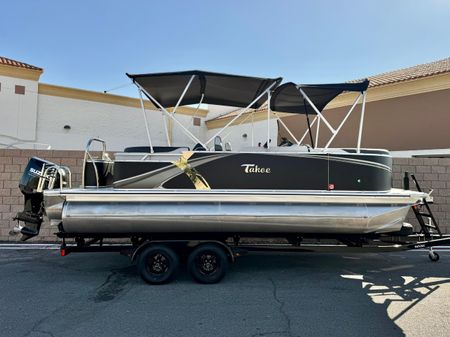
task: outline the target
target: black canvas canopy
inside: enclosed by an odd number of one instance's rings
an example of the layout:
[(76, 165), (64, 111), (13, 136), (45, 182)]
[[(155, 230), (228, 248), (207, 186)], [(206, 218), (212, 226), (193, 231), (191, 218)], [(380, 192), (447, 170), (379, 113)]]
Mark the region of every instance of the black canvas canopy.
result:
[(300, 87), (320, 112), (324, 109), (327, 104), (344, 91), (360, 92), (364, 92), (367, 88), (369, 84), (369, 80), (365, 79), (364, 81), (356, 83), (326, 84), (298, 85), (291, 82), (283, 84), (275, 90), (271, 99), (271, 108), (273, 111), (303, 114), (316, 114), (316, 112), (299, 91)]
[[(184, 97), (180, 105), (186, 105), (195, 104), (200, 102), (210, 104), (240, 107), (246, 107), (273, 84), (273, 89), (281, 82), (281, 78), (274, 79), (242, 76), (194, 70), (190, 71), (146, 74), (127, 74), (133, 81), (138, 84), (161, 104), (165, 108), (175, 106), (190, 80), (193, 75), (195, 76)], [(252, 105), (251, 108), (259, 108), (268, 98), (264, 95)]]

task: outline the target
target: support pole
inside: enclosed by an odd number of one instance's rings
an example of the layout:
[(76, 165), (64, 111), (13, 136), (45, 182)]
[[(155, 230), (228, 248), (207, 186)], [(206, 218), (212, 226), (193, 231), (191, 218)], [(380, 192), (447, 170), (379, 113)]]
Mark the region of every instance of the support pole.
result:
[(358, 138), (357, 149), (357, 153), (360, 153), (361, 144), (362, 132), (364, 119), (365, 111), (366, 96), (366, 92), (364, 92), (363, 95), (363, 99), (361, 112), (361, 116), (359, 129)]
[(191, 138), (194, 142), (198, 143), (204, 147), (206, 150), (207, 146), (196, 137), (185, 127), (170, 113), (149, 93), (137, 83), (135, 83), (150, 100), (152, 102), (159, 108), (161, 109), (161, 111), (174, 121), (179, 127), (183, 129), (187, 136)]
[(205, 144), (207, 144), (209, 143), (219, 135), (227, 128), (244, 113), (248, 110), (250, 109), (250, 107), (268, 92), (276, 83), (277, 82), (274, 82), (263, 92), (259, 95), (245, 108), (238, 114), (220, 130), (208, 140)]
[(254, 110), (251, 114), (251, 146), (254, 147)]
[(164, 114), (163, 112), (162, 115), (164, 126), (165, 131), (166, 139), (168, 146), (171, 146), (171, 143), (169, 133), (168, 123), (167, 118)]
[(314, 104), (303, 90), (302, 90), (300, 86), (298, 89), (302, 95), (307, 101), (310, 105), (315, 111), (319, 117), (319, 118), (323, 120), (326, 125), (332, 132), (332, 133), (336, 133), (334, 129), (324, 117)]
[[(172, 146), (172, 129), (173, 123), (172, 125), (172, 120), (167, 120), (167, 116), (163, 116), (165, 129), (166, 131), (166, 135), (168, 146)], [(172, 116), (174, 116), (185, 95), (196, 75), (192, 75), (184, 89), (176, 104), (171, 113)]]
[(336, 130), (336, 133), (331, 136), (331, 137), (324, 148), (322, 149), (325, 150), (330, 146), (330, 145), (337, 135), (342, 127), (345, 123), (348, 118), (356, 106), (361, 96), (361, 94), (359, 94), (355, 100), (352, 106)]
[(298, 146), (300, 146), (300, 141), (296, 139), (296, 138), (291, 131), (278, 115), (276, 112), (272, 112), (276, 117), (277, 119), (282, 125), (289, 134), (291, 136)]
[(316, 135), (315, 142), (315, 148), (318, 148), (319, 133), (320, 127), (320, 118), (317, 123)]
[(142, 92), (140, 88), (138, 88), (138, 90), (140, 98), (140, 103), (144, 119), (146, 130), (146, 132), (149, 144), (151, 154), (152, 153), (154, 153), (151, 137), (149, 129), (148, 122), (147, 118), (144, 104), (142, 94)]
[[(304, 137), (305, 139), (308, 134), (310, 129), (310, 127), (312, 127), (317, 120), (318, 119), (317, 114), (311, 123), (310, 125), (309, 122), (309, 117), (307, 117), (308, 128), (306, 130), (302, 137), (299, 141), (301, 143), (302, 143), (304, 139)], [(311, 145), (313, 145), (312, 143)]]
[(268, 94), (267, 107), (267, 149), (271, 148), (270, 147), (270, 101), (271, 97), (270, 92), (269, 90), (267, 93)]
[[(185, 95), (190, 86), (196, 75), (192, 75), (186, 86), (181, 95), (174, 108), (171, 113), (174, 114), (175, 114), (177, 109)], [(201, 102), (203, 99), (203, 93), (202, 95)]]

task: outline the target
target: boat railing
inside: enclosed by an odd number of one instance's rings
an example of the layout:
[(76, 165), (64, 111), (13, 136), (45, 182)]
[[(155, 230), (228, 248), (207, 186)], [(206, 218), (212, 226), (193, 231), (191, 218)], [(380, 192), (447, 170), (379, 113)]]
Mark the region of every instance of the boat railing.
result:
[(41, 174), (38, 181), (37, 192), (42, 192), (46, 189), (53, 189), (59, 176), (59, 187), (61, 191), (65, 188), (72, 188), (72, 174), (70, 169), (66, 166), (62, 166), (54, 164), (45, 168)]
[(102, 145), (102, 154), (101, 156), (102, 160), (109, 159), (109, 158), (106, 152), (106, 143), (103, 139), (97, 138), (90, 138), (87, 143), (85, 150), (83, 162), (81, 187), (84, 188), (85, 186), (85, 172), (88, 159), (92, 162), (96, 180), (96, 186), (98, 189), (99, 185), (99, 175), (97, 166), (95, 162), (95, 160), (90, 151), (91, 151), (91, 146), (94, 142), (101, 143)]

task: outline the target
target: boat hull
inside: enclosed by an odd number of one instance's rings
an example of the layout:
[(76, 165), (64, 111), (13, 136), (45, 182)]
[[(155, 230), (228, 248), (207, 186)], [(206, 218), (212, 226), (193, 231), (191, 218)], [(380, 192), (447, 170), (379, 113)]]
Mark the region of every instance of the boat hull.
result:
[[(184, 153), (189, 168), (194, 169), (200, 174), (210, 187), (215, 190), (225, 189), (229, 190), (250, 189), (266, 190), (272, 189), (283, 190), (341, 190), (364, 191), (385, 191), (391, 188), (392, 170), (392, 158), (387, 152), (374, 150), (369, 153), (356, 153), (342, 150), (341, 152), (252, 152), (242, 153), (205, 151)], [(157, 154), (149, 156), (148, 160), (124, 160), (119, 154), (113, 164), (112, 186), (119, 189), (144, 189), (155, 188), (178, 189), (191, 189), (195, 188), (193, 183), (186, 173), (173, 163), (180, 159), (181, 155), (167, 155)], [(91, 161), (86, 167), (86, 186), (96, 186), (96, 177)], [(105, 175), (109, 174), (104, 162), (96, 160), (96, 164), (100, 171), (105, 170)]]
[(261, 191), (196, 191), (186, 192), (163, 190), (119, 190), (112, 189), (103, 191), (76, 190), (60, 192), (56, 191), (45, 191), (45, 198), (47, 216), (53, 224), (59, 224), (61, 229), (66, 233), (85, 235), (89, 234), (118, 236), (143, 235), (161, 233), (223, 233), (229, 235), (244, 233), (257, 235), (280, 234), (362, 234), (394, 232), (400, 230), (410, 207), (421, 198), (424, 194), (410, 191), (397, 191), (370, 193), (335, 193), (328, 191), (292, 193), (272, 191), (261, 193)]

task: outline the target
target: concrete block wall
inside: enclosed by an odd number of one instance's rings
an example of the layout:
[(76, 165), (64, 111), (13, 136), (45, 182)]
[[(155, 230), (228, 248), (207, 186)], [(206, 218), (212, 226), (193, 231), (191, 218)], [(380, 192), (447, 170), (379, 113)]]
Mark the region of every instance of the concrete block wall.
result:
[[(399, 188), (403, 188), (403, 182), (404, 172), (414, 173), (423, 191), (428, 192), (433, 189), (432, 195), (434, 199), (434, 203), (430, 206), (433, 213), (438, 222), (443, 233), (450, 234), (450, 158), (394, 158), (393, 163), (393, 186)], [(412, 211), (410, 211), (407, 221), (416, 226), (417, 222)], [(414, 184), (411, 180), (410, 186), (413, 190)]]
[[(24, 150), (0, 149), (0, 241), (6, 241), (13, 242), (18, 241), (19, 236), (10, 236), (9, 231), (14, 227), (15, 222), (11, 220), (17, 212), (23, 210), (23, 197), (18, 188), (18, 182), (30, 157), (35, 156), (71, 167), (73, 186), (78, 186), (81, 181), (81, 175), (84, 151), (44, 150)], [(393, 171), (393, 186), (401, 189), (403, 182), (403, 172), (407, 171), (415, 174), (424, 190), (433, 189), (434, 204), (432, 209), (441, 226), (443, 232), (450, 233), (450, 158), (394, 158)], [(28, 242), (53, 242), (57, 239), (53, 234), (54, 230), (44, 223), (41, 229), (41, 233), (37, 238), (33, 238)], [(411, 213), (408, 221), (414, 224), (417, 222)]]
[[(19, 241), (20, 235), (16, 236), (10, 236), (9, 233), (16, 223), (12, 219), (18, 211), (23, 211), (23, 196), (17, 186), (30, 157), (35, 156), (48, 160), (57, 164), (62, 164), (69, 167), (72, 173), (72, 183), (74, 187), (80, 185), (84, 151), (46, 150), (29, 150), (7, 149), (0, 149), (0, 241), (7, 241), (11, 242)], [(48, 224), (44, 223), (39, 236), (28, 241), (29, 242), (53, 242), (57, 239), (53, 234), (54, 230), (50, 228)]]

